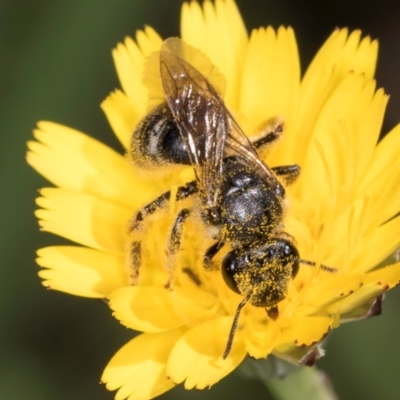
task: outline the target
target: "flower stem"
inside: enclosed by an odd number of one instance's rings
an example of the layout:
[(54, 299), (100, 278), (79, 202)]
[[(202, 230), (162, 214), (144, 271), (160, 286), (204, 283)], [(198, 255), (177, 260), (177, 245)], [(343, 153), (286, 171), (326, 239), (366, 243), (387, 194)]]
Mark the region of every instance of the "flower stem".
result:
[(338, 398), (334, 392), (329, 379), (326, 374), (314, 367), (297, 367), (296, 370), (283, 379), (269, 378), (271, 379), (264, 379), (263, 382), (274, 396), (276, 400), (290, 400), (294, 399), (299, 400), (337, 400)]

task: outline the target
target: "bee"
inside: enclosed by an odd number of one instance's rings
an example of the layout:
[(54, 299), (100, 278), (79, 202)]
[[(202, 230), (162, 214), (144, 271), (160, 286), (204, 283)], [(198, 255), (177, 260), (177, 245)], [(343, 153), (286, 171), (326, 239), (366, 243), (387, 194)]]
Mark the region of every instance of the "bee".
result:
[[(136, 129), (132, 138), (130, 157), (145, 165), (152, 163), (159, 165), (170, 164), (192, 165), (196, 179), (177, 189), (176, 202), (195, 195), (199, 198), (201, 219), (215, 241), (204, 253), (204, 266), (208, 269), (212, 260), (226, 243), (231, 249), (223, 259), (221, 269), (224, 280), (230, 289), (244, 297), (238, 305), (228, 338), (223, 358), (229, 355), (242, 308), (248, 303), (265, 309), (270, 318), (276, 319), (279, 315), (278, 303), (286, 297), (289, 283), (298, 273), (300, 263), (315, 264), (301, 259), (292, 237), (284, 231), (283, 219), (284, 215), (285, 185), (292, 183), (300, 173), (300, 167), (296, 165), (269, 167), (259, 157), (257, 149), (272, 143), (282, 135), (283, 123), (278, 117), (252, 144), (225, 105), (221, 96), (206, 77), (185, 58), (186, 44), (177, 38), (170, 38), (163, 43), (159, 56), (159, 66), (165, 101), (146, 116)], [(140, 230), (146, 218), (167, 204), (172, 192), (166, 192), (140, 210), (130, 223), (130, 231)], [(170, 234), (167, 251), (171, 254), (176, 254), (180, 248), (183, 225), (193, 211), (189, 208), (184, 208), (178, 212)], [(134, 272), (138, 275), (141, 261), (141, 243), (137, 239), (130, 247), (130, 263)]]

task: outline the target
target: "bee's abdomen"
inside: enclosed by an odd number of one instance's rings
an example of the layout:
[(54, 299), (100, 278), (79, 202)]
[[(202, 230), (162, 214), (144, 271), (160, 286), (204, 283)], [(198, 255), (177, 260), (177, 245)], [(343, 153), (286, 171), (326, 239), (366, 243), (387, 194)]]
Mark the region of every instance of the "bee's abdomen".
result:
[(161, 166), (167, 164), (181, 164), (190, 165), (190, 162), (186, 147), (178, 128), (175, 122), (171, 112), (166, 104), (162, 104), (146, 116), (138, 125), (133, 134), (129, 156), (133, 162), (141, 167)]

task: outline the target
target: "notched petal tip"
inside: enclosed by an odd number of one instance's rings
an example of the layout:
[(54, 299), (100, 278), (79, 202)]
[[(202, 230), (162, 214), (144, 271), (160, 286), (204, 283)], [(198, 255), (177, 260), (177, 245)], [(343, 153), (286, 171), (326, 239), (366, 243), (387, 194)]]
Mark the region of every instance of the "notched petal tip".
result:
[(226, 359), (223, 359), (223, 354), (226, 346), (228, 333), (232, 322), (230, 317), (211, 319), (196, 326), (183, 335), (173, 348), (167, 364), (167, 374), (177, 383), (185, 382), (184, 385), (186, 389), (204, 389), (209, 387), (214, 384), (227, 375), (240, 364), (246, 355), (246, 351), (241, 331), (237, 331), (234, 340), (231, 352)]
[(52, 289), (62, 291), (74, 295), (92, 298), (103, 298), (116, 289), (124, 286), (128, 284), (128, 278), (124, 268), (124, 263), (123, 258), (112, 254), (83, 247), (73, 246), (54, 246), (41, 249), (37, 251), (38, 258), (35, 260), (41, 268), (38, 274), (43, 280), (43, 286), (51, 286)]
[(37, 198), (37, 203), (41, 208), (35, 212), (41, 226), (48, 231), (88, 247), (104, 251), (123, 256), (125, 241), (125, 237), (121, 229), (130, 218), (132, 211), (124, 207), (119, 207), (111, 202), (102, 200), (92, 196), (77, 192), (56, 188), (47, 188), (42, 191), (42, 197)]
[(136, 114), (140, 119), (145, 115), (147, 104), (147, 91), (145, 87), (142, 83), (142, 76), (145, 60), (151, 53), (160, 49), (162, 41), (158, 34), (152, 29), (148, 28), (143, 31), (136, 31), (137, 44), (131, 37), (126, 37), (123, 43), (118, 44), (112, 53), (118, 76), (125, 94), (131, 102)]
[(154, 334), (142, 334), (133, 339), (124, 346), (115, 354), (106, 367), (101, 378), (101, 382), (103, 382), (108, 390), (117, 390), (116, 399), (121, 399), (140, 400), (153, 398), (158, 396), (166, 391), (171, 389), (174, 385), (166, 376), (165, 367), (171, 348), (184, 332), (178, 329), (166, 332)]

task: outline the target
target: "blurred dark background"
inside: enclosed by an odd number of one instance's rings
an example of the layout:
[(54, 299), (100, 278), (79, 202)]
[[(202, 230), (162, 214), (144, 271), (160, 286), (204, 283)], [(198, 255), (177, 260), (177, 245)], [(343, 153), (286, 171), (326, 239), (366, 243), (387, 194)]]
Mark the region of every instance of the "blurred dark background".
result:
[[(48, 119), (81, 129), (121, 151), (98, 105), (118, 84), (111, 57), (111, 49), (127, 35), (132, 35), (146, 24), (153, 26), (165, 37), (179, 34), (180, 0), (68, 0), (0, 0), (0, 130), (1, 152), (0, 163), (1, 185), (0, 208), (1, 212), (0, 319), (0, 398), (9, 400), (32, 399), (111, 399), (115, 396), (98, 384), (102, 370), (115, 351), (131, 337), (131, 333), (110, 317), (110, 311), (99, 302), (45, 290), (40, 284), (34, 259), (36, 249), (51, 244), (62, 243), (59, 238), (39, 232), (33, 213), (37, 189), (46, 185), (46, 181), (27, 166), (24, 159), (26, 142), (31, 139), (31, 132), (38, 120)], [(359, 28), (380, 41), (380, 55), (377, 76), (378, 86), (383, 86), (391, 96), (384, 131), (394, 126), (400, 119), (400, 3), (389, 0), (369, 2), (356, 0), (237, 0), (248, 29), (268, 25), (291, 25), (295, 28), (301, 52), (303, 70), (319, 47), (335, 27)], [(330, 335), (326, 356), (318, 365), (329, 373), (340, 399), (394, 400), (399, 398), (400, 388), (400, 312), (400, 290), (394, 291), (387, 296), (382, 317), (343, 326)], [(266, 399), (265, 390), (259, 382), (248, 382), (233, 374), (210, 390), (186, 392), (179, 388), (166, 395), (165, 399), (216, 399), (224, 397), (240, 399), (250, 395), (254, 399)]]

